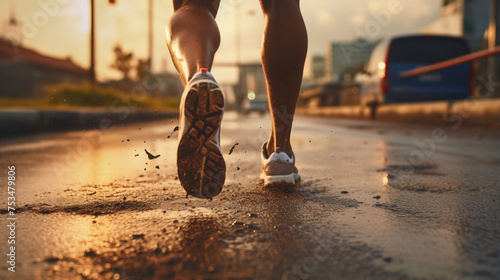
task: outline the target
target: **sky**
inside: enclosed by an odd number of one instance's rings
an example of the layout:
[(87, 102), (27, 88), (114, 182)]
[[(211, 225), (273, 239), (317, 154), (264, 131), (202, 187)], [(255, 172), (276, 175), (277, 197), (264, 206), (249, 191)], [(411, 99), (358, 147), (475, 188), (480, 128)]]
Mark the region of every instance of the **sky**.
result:
[[(410, 33), (418, 33), (422, 27), (434, 21), (439, 15), (440, 1), (432, 0), (309, 0), (301, 2), (301, 8), (308, 32), (309, 42), (309, 55), (324, 55), (328, 43), (336, 41), (350, 41), (360, 36), (375, 39)], [(25, 47), (34, 48), (43, 53), (63, 58), (70, 57), (77, 63), (88, 68), (89, 60), (90, 0), (0, 0), (0, 32), (5, 36), (14, 30), (6, 29), (6, 24), (13, 10), (21, 25), (14, 38), (22, 38), (22, 42)], [(125, 51), (132, 51), (137, 58), (147, 58), (148, 34), (147, 18), (148, 12), (147, 0), (116, 0), (116, 4), (110, 5), (107, 0), (96, 0), (97, 50), (97, 75), (100, 80), (119, 78), (121, 74), (110, 68), (114, 58), (113, 47), (119, 43)], [(222, 39), (220, 48), (216, 56), (216, 62), (234, 62), (236, 55), (235, 46), (236, 30), (235, 26), (236, 18), (240, 18), (241, 52), (243, 62), (256, 62), (260, 60), (260, 51), (264, 21), (259, 4), (257, 0), (222, 0), (217, 19)], [(164, 30), (169, 17), (173, 13), (172, 0), (153, 0), (154, 12), (154, 34), (153, 71), (175, 71), (165, 43)], [(214, 67), (213, 73), (220, 73), (219, 82), (228, 83), (236, 80), (236, 71)]]

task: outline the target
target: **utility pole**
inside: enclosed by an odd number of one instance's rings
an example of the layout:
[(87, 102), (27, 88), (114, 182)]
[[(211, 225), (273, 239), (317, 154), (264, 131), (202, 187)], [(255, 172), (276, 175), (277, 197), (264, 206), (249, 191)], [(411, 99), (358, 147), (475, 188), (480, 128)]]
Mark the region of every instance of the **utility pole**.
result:
[[(90, 0), (91, 25), (90, 38), (90, 61), (89, 76), (89, 80), (92, 84), (96, 83), (96, 73), (95, 52), (95, 0)], [(110, 4), (115, 4), (117, 0), (108, 0), (109, 5)]]
[(90, 43), (90, 67), (89, 72), (90, 78), (89, 76), (90, 83), (94, 83), (96, 82), (95, 63), (95, 0), (90, 0), (91, 12), (91, 22)]

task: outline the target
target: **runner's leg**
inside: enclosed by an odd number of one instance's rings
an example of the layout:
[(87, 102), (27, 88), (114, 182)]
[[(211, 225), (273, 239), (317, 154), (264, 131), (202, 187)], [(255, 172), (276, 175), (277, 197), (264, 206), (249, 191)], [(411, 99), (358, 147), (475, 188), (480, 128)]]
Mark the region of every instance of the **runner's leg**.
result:
[(268, 154), (272, 154), (278, 146), (291, 157), (292, 151), (290, 140), (293, 118), (300, 89), (302, 78), (305, 59), (307, 51), (307, 33), (300, 9), (299, 0), (260, 0), (265, 17), (266, 23), (263, 43), (262, 60), (267, 83), (272, 126), (272, 131), (267, 148)]
[(166, 40), (173, 62), (179, 73), (184, 84), (186, 84), (199, 69), (204, 68), (211, 69), (213, 62), (214, 56), (220, 44), (220, 34), (215, 18), (221, 0), (174, 0), (174, 13), (170, 19), (166, 31)]

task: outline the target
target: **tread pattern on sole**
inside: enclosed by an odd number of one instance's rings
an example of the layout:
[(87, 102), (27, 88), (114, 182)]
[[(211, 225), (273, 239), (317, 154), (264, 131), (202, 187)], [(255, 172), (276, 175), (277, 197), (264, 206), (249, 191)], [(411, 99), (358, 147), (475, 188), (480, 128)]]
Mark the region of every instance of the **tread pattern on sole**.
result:
[(179, 179), (181, 184), (188, 194), (200, 198), (210, 198), (219, 194), (222, 190), (224, 184), (226, 168), (224, 160), (217, 144), (217, 131), (221, 125), (224, 102), (223, 95), (219, 87), (210, 83), (200, 83), (193, 86), (187, 94), (183, 110), (187, 121), (190, 125), (180, 140), (177, 155), (177, 162)]

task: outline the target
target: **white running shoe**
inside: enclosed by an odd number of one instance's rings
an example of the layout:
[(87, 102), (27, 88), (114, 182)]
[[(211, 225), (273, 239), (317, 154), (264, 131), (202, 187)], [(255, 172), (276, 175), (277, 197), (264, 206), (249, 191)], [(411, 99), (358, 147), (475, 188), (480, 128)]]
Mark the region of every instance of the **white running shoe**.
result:
[(264, 181), (264, 187), (273, 184), (280, 184), (285, 183), (294, 185), (299, 182), (301, 178), (295, 165), (295, 157), (293, 153), (291, 158), (284, 152), (281, 151), (280, 148), (276, 148), (276, 152), (275, 152), (268, 156), (267, 149), (267, 142), (262, 145), (261, 157), (262, 165), (260, 178)]
[(187, 85), (183, 93), (180, 106), (180, 118), (179, 141), (177, 153), (177, 164), (179, 180), (181, 184), (188, 194), (200, 198), (211, 198), (219, 194), (222, 190), (224, 184), (226, 169), (220, 146), (220, 127), (223, 115), (224, 99), (221, 89), (210, 72), (206, 69), (201, 69), (190, 81)]

